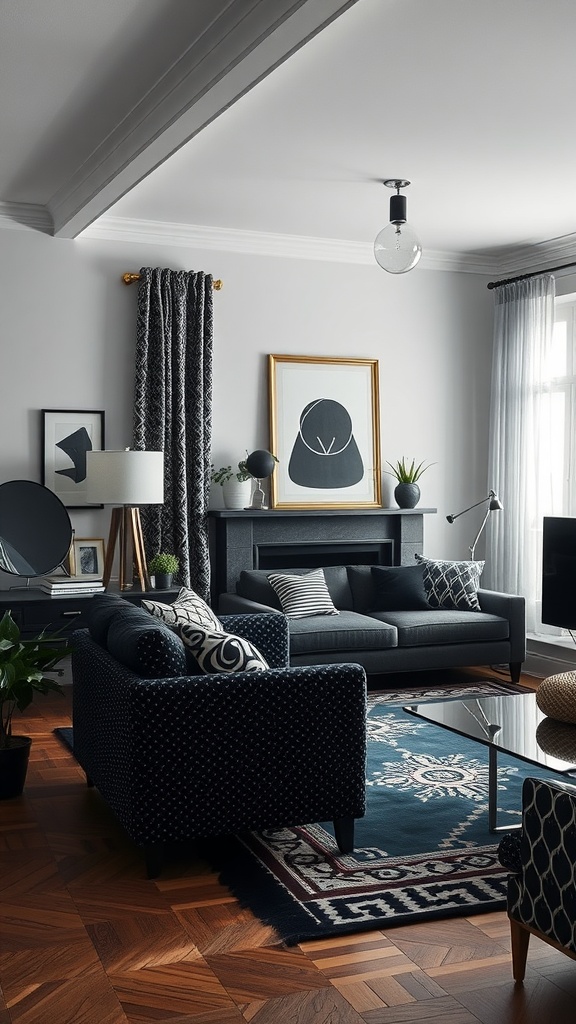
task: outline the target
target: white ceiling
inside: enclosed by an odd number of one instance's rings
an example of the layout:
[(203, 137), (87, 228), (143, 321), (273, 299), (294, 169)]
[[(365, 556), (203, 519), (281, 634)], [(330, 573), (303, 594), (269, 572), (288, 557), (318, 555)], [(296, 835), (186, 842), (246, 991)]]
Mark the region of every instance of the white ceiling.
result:
[(384, 177), (408, 177), (408, 218), (427, 252), (500, 267), (539, 246), (543, 259), (560, 259), (576, 251), (576, 133), (574, 129), (576, 4), (571, 0), (155, 0), (4, 0), (0, 7), (0, 210), (5, 218), (36, 223), (66, 237), (128, 227), (128, 221), (170, 234), (178, 224), (184, 236), (204, 228), (204, 237), (270, 235), (335, 240), (366, 253), (388, 218), (389, 191), (380, 184)]

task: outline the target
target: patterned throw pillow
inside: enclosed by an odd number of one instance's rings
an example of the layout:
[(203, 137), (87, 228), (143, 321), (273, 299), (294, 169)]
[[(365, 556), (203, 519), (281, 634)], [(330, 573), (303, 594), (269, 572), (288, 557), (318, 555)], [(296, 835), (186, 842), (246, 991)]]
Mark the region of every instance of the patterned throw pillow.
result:
[(321, 568), (302, 575), (269, 574), (268, 580), (280, 599), (282, 610), (287, 618), (300, 618), (318, 615), (338, 615), (339, 611), (334, 606), (326, 583), (323, 570)]
[(205, 673), (230, 673), (242, 671), (259, 672), (269, 668), (268, 664), (258, 649), (248, 641), (234, 634), (226, 633), (221, 627), (217, 630), (196, 625), (182, 623), (177, 625), (177, 630), (186, 648), (195, 658), (201, 670)]
[(485, 561), (464, 561), (430, 560), (416, 553), (416, 560), (424, 566), (423, 582), (430, 607), (474, 611), (481, 611), (477, 593)]
[(169, 604), (147, 600), (141, 602), (142, 606), (155, 617), (159, 618), (168, 625), (175, 626), (181, 623), (189, 623), (198, 624), (209, 629), (222, 630), (222, 624), (214, 613), (203, 599), (191, 589), (182, 587), (173, 603)]

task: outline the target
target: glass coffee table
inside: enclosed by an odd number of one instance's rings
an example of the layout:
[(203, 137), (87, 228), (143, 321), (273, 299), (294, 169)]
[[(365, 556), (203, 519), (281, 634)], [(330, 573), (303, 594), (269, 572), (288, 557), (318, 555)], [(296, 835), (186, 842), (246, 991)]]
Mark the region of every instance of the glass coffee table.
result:
[(536, 692), (529, 693), (461, 699), (443, 702), (415, 704), (404, 706), (405, 711), (419, 718), (481, 743), (489, 748), (489, 772), (488, 793), (489, 827), (491, 832), (509, 831), (522, 826), (497, 826), (497, 756), (499, 751), (509, 754), (538, 767), (569, 776), (576, 771), (576, 738), (573, 761), (565, 761), (548, 753), (539, 745), (536, 734), (538, 726), (545, 717), (536, 704)]

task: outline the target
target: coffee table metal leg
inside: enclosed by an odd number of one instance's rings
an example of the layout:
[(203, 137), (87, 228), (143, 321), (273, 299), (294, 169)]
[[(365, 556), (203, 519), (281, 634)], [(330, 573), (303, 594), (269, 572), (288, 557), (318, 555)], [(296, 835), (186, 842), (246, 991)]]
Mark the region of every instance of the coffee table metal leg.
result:
[(497, 826), (497, 805), (498, 779), (497, 756), (497, 748), (492, 745), (488, 747), (489, 755), (489, 769), (488, 792), (489, 805), (488, 807), (489, 831), (495, 833), (513, 831), (522, 828), (521, 824), (509, 824), (502, 826)]

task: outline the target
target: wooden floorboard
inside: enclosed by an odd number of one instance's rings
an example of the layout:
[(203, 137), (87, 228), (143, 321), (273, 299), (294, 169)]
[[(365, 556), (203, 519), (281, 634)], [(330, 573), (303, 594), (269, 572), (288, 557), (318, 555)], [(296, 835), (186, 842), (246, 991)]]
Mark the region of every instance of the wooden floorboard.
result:
[[(170, 865), (157, 881), (146, 880), (141, 858), (95, 790), (90, 789), (70, 753), (52, 732), (57, 725), (70, 725), (71, 691), (67, 686), (66, 697), (42, 696), (22, 718), (16, 730), (34, 736), (25, 795), (0, 804), (0, 867), (2, 882), (0, 913), (0, 1024), (311, 1024), (562, 1024), (576, 1019), (576, 963), (532, 937), (525, 984), (517, 987), (512, 981), (508, 922), (505, 913), (487, 914), (310, 941), (288, 948), (223, 886), (208, 865), (199, 860)], [(507, 677), (492, 670), (476, 669), (452, 675), (453, 680)], [(412, 676), (413, 685), (438, 682), (437, 674)], [(399, 678), (388, 677), (385, 688), (394, 689)], [(523, 676), (522, 683), (537, 687), (538, 680)]]

